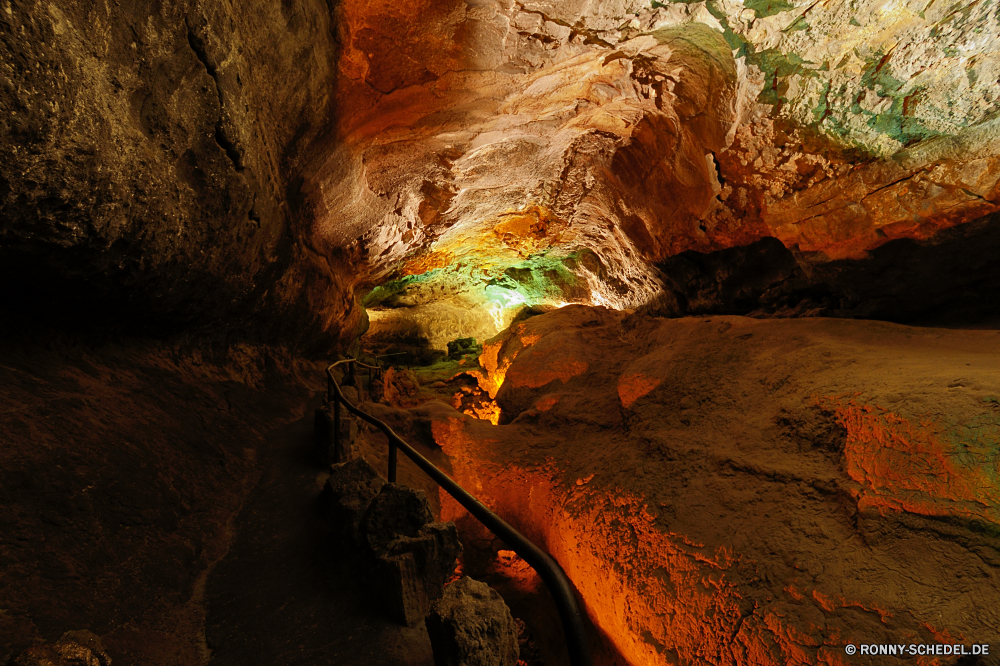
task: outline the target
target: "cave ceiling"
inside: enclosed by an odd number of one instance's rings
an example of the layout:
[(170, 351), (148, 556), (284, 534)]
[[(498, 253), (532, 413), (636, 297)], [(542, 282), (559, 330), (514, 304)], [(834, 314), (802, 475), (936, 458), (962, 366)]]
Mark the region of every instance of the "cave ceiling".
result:
[(313, 243), (322, 253), (349, 247), (361, 266), (360, 286), (375, 330), (418, 329), (437, 346), (459, 335), (492, 336), (522, 306), (581, 302), (633, 309), (657, 298), (664, 288), (659, 263), (684, 251), (712, 252), (774, 237), (808, 264), (859, 259), (893, 238), (929, 239), (942, 230), (1000, 210), (1000, 148), (997, 143), (1000, 58), (1000, 12), (994, 3), (947, 3), (936, 0), (806, 1), (710, 0), (706, 2), (437, 0), (411, 3), (345, 1), (336, 6), (340, 45), (335, 146), (309, 165), (302, 189), (314, 212)]
[[(1000, 105), (1000, 14), (996, 2), (717, 0), (703, 2), (442, 0), (409, 2), (289, 0), (278, 3), (165, 0), (153, 3), (0, 1), (0, 222), (0, 280), (9, 285), (4, 300), (24, 309), (118, 318), (160, 332), (194, 325), (324, 350), (348, 347), (370, 320), (371, 332), (417, 334), (439, 349), (455, 337), (491, 337), (527, 305), (597, 304), (623, 309), (654, 306), (664, 314), (750, 314), (757, 303), (777, 303), (768, 312), (884, 318), (930, 306), (900, 292), (940, 281), (933, 306), (964, 293), (968, 302), (1000, 302), (1000, 281), (983, 291), (1000, 244)], [(797, 294), (832, 275), (839, 281), (806, 307)], [(920, 256), (922, 275), (905, 275)]]

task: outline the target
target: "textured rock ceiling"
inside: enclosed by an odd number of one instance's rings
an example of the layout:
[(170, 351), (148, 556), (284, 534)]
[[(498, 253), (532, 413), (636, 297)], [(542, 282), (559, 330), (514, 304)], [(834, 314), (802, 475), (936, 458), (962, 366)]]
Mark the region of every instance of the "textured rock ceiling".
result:
[(706, 2), (440, 0), (410, 3), (345, 1), (337, 8), (341, 43), (336, 148), (312, 162), (302, 188), (315, 212), (315, 245), (323, 253), (348, 246), (364, 262), (362, 286), (380, 286), (365, 300), (376, 330), (418, 329), (437, 346), (458, 335), (491, 336), (523, 304), (597, 303), (627, 308), (651, 302), (664, 288), (657, 262), (687, 250), (709, 252), (775, 236), (804, 263), (857, 258), (893, 238), (931, 239), (938, 230), (981, 217), (1000, 209), (1000, 144), (996, 142), (1000, 62), (1000, 15), (991, 3), (946, 3), (935, 0), (828, 2), (710, 0)]
[[(867, 278), (904, 238), (939, 247), (944, 227), (966, 244), (950, 250), (984, 274), (1000, 245), (998, 198), (1000, 19), (993, 2), (815, 2), (710, 0), (706, 2), (433, 0), (424, 2), (163, 0), (157, 3), (0, 1), (0, 177), (0, 281), (9, 286), (3, 300), (88, 315), (120, 317), (158, 330), (195, 325), (325, 348), (347, 345), (364, 326), (363, 297), (376, 331), (415, 331), (439, 347), (456, 336), (490, 337), (524, 304), (597, 303), (625, 309), (653, 303), (671, 313), (693, 312), (689, 302), (722, 302), (709, 292), (741, 262), (758, 266), (734, 282), (742, 303), (758, 302), (772, 273), (809, 287), (816, 276), (867, 265), (853, 281), (879, 299), (889, 288)], [(942, 293), (983, 292), (980, 284), (941, 282)], [(716, 272), (691, 274), (691, 261)], [(830, 313), (860, 312), (838, 302)], [(969, 228), (998, 236), (987, 244)], [(692, 259), (688, 253), (736, 252)], [(891, 289), (914, 289), (909, 277)]]

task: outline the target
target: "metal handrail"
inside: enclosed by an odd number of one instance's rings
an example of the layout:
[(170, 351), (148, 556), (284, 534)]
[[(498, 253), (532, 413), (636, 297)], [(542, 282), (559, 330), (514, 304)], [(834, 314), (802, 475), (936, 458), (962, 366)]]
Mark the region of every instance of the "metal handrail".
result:
[(328, 394), (334, 405), (335, 459), (340, 459), (340, 403), (352, 413), (379, 429), (389, 440), (388, 480), (395, 483), (397, 450), (401, 450), (421, 469), (537, 572), (549, 590), (557, 607), (563, 626), (571, 666), (591, 666), (591, 658), (584, 627), (583, 617), (569, 580), (560, 566), (553, 558), (530, 541), (405, 442), (385, 423), (365, 413), (346, 400), (333, 373), (335, 367), (343, 363), (356, 363), (356, 359), (346, 359), (327, 366)]

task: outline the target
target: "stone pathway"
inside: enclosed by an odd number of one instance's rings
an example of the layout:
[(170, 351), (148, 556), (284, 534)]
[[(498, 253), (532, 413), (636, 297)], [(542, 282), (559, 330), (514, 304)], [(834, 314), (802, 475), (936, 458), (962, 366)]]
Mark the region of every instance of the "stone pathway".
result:
[(263, 475), (236, 519), (234, 541), (230, 551), (208, 578), (206, 593), (206, 636), (212, 666), (299, 665), (432, 666), (431, 647), (423, 623), (411, 629), (390, 622), (374, 605), (369, 587), (361, 579), (361, 564), (351, 552), (342, 552), (317, 510), (317, 501), (325, 475), (312, 459), (313, 409), (308, 409), (305, 418), (272, 432), (259, 455)]

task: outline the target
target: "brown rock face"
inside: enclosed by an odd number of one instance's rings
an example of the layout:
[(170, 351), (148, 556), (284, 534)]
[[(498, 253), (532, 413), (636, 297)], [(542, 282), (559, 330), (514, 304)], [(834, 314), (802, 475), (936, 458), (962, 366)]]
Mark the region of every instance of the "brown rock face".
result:
[(348, 328), (358, 319), (348, 285), (327, 260), (315, 261), (296, 220), (295, 172), (322, 132), (332, 111), (336, 56), (327, 4), (316, 0), (225, 4), (180, 1), (155, 4), (126, 2), (113, 7), (82, 2), (52, 4), (15, 0), (0, 10), (0, 68), (4, 87), (0, 96), (0, 139), (6, 158), (0, 168), (0, 264), (7, 298), (37, 309), (73, 308), (83, 313), (104, 313), (168, 325), (208, 322), (255, 313), (289, 317), (312, 333)]
[[(850, 9), (789, 3), (750, 8), (728, 0), (678, 3), (478, 0), (410, 3), (295, 0), (265, 6), (254, 0), (219, 6), (194, 0), (108, 8), (11, 0), (0, 15), (3, 80), (0, 139), (10, 157), (0, 169), (0, 261), (10, 300), (28, 308), (122, 318), (161, 329), (193, 323), (274, 336), (326, 345), (350, 340), (366, 326), (353, 291), (381, 286), (366, 299), (377, 331), (421, 336), (440, 349), (457, 337), (491, 337), (525, 304), (587, 303), (627, 308), (643, 306), (673, 290), (660, 264), (684, 252), (723, 252), (773, 236), (792, 252), (802, 273), (835, 261), (860, 260), (895, 239), (935, 244), (944, 230), (997, 213), (1000, 193), (995, 110), (996, 18), (979, 6), (955, 16), (905, 2), (888, 14), (870, 0)], [(920, 63), (937, 57), (934, 77)]]
[(434, 604), (427, 618), (428, 633), (431, 639), (436, 666), (517, 666), (519, 654), (517, 628), (508, 608), (498, 593), (487, 585), (466, 576), (446, 587), (443, 597)]
[(221, 356), (144, 344), (108, 344), (98, 348), (75, 344), (44, 330), (18, 340), (6, 329), (0, 339), (0, 433), (0, 599), (0, 663), (41, 642), (55, 644), (67, 630), (85, 627), (101, 638), (104, 648), (94, 647), (77, 635), (72, 639), (97, 655), (103, 650), (118, 664), (196, 664), (205, 662), (206, 579), (232, 543), (234, 519), (260, 475), (255, 456), (276, 424), (300, 416), (303, 403), (321, 385), (302, 385), (322, 375), (314, 365), (300, 365), (278, 350), (242, 347)]
[(453, 461), (455, 476), (516, 527), (546, 547), (572, 578), (592, 619), (610, 640), (613, 655), (629, 664), (848, 664), (846, 644), (997, 643), (1000, 620), (994, 600), (1000, 593), (1000, 495), (996, 481), (1000, 435), (997, 332), (957, 331), (821, 318), (763, 321), (739, 317), (654, 319), (597, 308), (570, 306), (521, 322), (484, 347), (506, 425), (492, 426), (457, 413), (435, 419), (434, 437)]
[(9, 666), (111, 666), (112, 662), (104, 650), (99, 638), (88, 631), (72, 631), (66, 633), (60, 640), (50, 645), (37, 646), (23, 651), (9, 661)]
[[(814, 271), (838, 272), (832, 262), (869, 259), (880, 246), (903, 239), (935, 245), (944, 230), (990, 216), (1000, 205), (997, 123), (987, 111), (995, 96), (978, 81), (996, 66), (992, 45), (995, 19), (975, 9), (941, 29), (950, 19), (905, 5), (906, 21), (866, 1), (851, 11), (826, 5), (805, 16), (807, 5), (747, 7), (725, 0), (704, 3), (576, 2), (513, 2), (485, 0), (400, 6), (346, 1), (336, 9), (343, 50), (339, 61), (337, 147), (311, 163), (301, 188), (315, 216), (315, 243), (324, 253), (347, 246), (357, 250), (364, 284), (382, 286), (367, 298), (375, 334), (424, 337), (438, 350), (457, 337), (487, 338), (509, 323), (519, 305), (577, 302), (636, 308), (677, 291), (660, 264), (686, 252), (716, 253), (774, 237), (784, 246), (808, 284)], [(941, 51), (941, 81), (927, 79), (919, 59)], [(974, 74), (951, 54), (975, 52)], [(855, 306), (835, 304), (800, 311), (846, 312)], [(854, 52), (845, 45), (868, 42), (873, 33), (880, 39)], [(783, 271), (784, 258), (764, 272)]]

